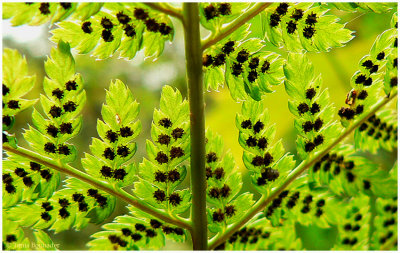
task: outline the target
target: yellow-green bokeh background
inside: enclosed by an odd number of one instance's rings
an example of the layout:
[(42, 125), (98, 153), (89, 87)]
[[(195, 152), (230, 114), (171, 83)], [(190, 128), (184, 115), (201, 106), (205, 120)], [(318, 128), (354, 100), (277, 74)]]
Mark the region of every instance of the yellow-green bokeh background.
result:
[[(145, 139), (149, 138), (153, 109), (158, 106), (161, 87), (167, 84), (176, 87), (186, 96), (184, 47), (182, 28), (180, 24), (174, 20), (175, 28), (175, 37), (173, 43), (167, 43), (163, 54), (156, 62), (144, 61), (141, 54), (131, 62), (115, 57), (100, 62), (86, 55), (75, 55), (77, 72), (81, 73), (85, 81), (85, 87), (87, 94), (87, 103), (83, 112), (84, 118), (83, 127), (80, 135), (72, 140), (80, 152), (78, 157), (83, 157), (83, 152), (90, 152), (88, 147), (91, 142), (91, 137), (97, 137), (96, 128), (96, 119), (100, 117), (101, 106), (105, 98), (105, 91), (112, 80), (118, 78), (128, 85), (141, 107), (139, 118), (142, 122), (143, 128), (142, 132), (137, 139), (138, 151), (135, 157), (135, 162), (140, 162), (145, 155)], [(332, 11), (335, 15), (339, 16), (349, 29), (354, 31), (355, 38), (344, 47), (334, 49), (327, 53), (308, 53), (318, 73), (322, 73), (323, 85), (329, 89), (331, 99), (337, 108), (343, 107), (347, 92), (351, 89), (349, 80), (356, 70), (359, 60), (368, 53), (376, 37), (385, 30), (389, 28), (391, 14), (379, 14), (369, 13), (363, 14)], [(237, 165), (237, 170), (246, 173), (244, 166), (241, 159), (242, 150), (237, 141), (238, 132), (235, 126), (235, 115), (240, 109), (241, 104), (233, 101), (226, 87), (217, 92), (206, 92), (206, 127), (222, 135), (225, 142), (225, 149), (233, 152)], [(276, 139), (282, 138), (285, 149), (295, 154), (295, 143), (296, 135), (293, 125), (293, 117), (287, 106), (288, 97), (284, 89), (284, 85), (279, 85), (274, 93), (265, 95), (263, 100), (271, 116), (271, 121), (277, 124), (277, 132)], [(29, 64), (29, 71), (37, 75), (37, 82), (33, 91), (28, 94), (27, 98), (38, 98), (42, 90), (42, 82), (44, 74), (43, 63), (53, 44), (47, 39), (49, 35), (47, 27), (38, 41), (26, 43), (22, 40), (16, 40), (8, 36), (3, 36), (3, 46), (18, 49), (21, 53), (25, 54)], [(83, 250), (91, 234), (100, 230), (101, 225), (91, 225), (82, 232), (67, 231), (54, 235), (50, 233), (55, 242), (60, 244), (62, 250)], [(336, 233), (335, 229), (322, 231), (315, 228), (307, 229), (298, 227), (297, 232), (302, 235), (304, 246), (308, 249), (328, 249), (333, 241)], [(31, 108), (16, 117), (16, 124), (13, 129), (17, 135), (20, 145), (27, 146), (22, 137), (22, 128), (27, 128), (27, 124), (31, 124)], [(395, 153), (380, 152), (378, 156), (373, 157), (386, 166), (396, 157)], [(111, 222), (115, 216), (125, 213), (124, 203), (118, 202), (115, 212), (106, 222)], [(244, 179), (245, 185), (244, 190), (253, 191), (248, 184), (249, 180), (245, 175)], [(270, 50), (278, 52), (285, 56), (285, 50), (269, 46)], [(20, 28), (12, 28), (4, 21), (2, 28), (10, 31)], [(78, 168), (82, 168), (78, 158), (72, 165)], [(166, 249), (171, 249), (177, 245), (168, 245)], [(180, 249), (190, 249), (188, 245), (184, 246)], [(40, 102), (34, 106), (40, 109)]]

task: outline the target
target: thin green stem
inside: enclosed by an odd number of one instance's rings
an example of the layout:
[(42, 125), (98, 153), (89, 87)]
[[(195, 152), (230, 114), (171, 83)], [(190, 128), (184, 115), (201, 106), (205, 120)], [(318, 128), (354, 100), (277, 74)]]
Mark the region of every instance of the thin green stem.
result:
[(321, 159), (325, 155), (333, 148), (340, 143), (366, 120), (389, 102), (394, 98), (397, 97), (397, 90), (391, 96), (383, 98), (371, 108), (369, 112), (358, 118), (327, 147), (310, 158), (304, 161), (297, 166), (288, 176), (285, 182), (281, 185), (273, 190), (269, 196), (263, 195), (255, 204), (246, 214), (241, 220), (234, 224), (229, 227), (224, 234), (215, 236), (209, 243), (209, 249), (213, 249), (219, 245), (227, 240), (232, 234), (238, 230), (244, 225), (253, 217), (262, 210), (286, 188), (298, 177), (315, 163)]
[(223, 28), (216, 34), (212, 34), (202, 42), (202, 46), (201, 47), (202, 51), (215, 44), (219, 41), (223, 39), (230, 34), (257, 15), (271, 4), (272, 3), (262, 3), (262, 2), (256, 4), (247, 11), (240, 16), (227, 26)]
[(373, 195), (371, 195), (369, 199), (370, 215), (369, 225), (368, 240), (368, 244), (369, 250), (373, 250), (372, 245), (373, 236), (375, 229), (375, 217), (377, 213), (376, 208), (376, 201), (377, 197)]
[(183, 19), (182, 15), (180, 10), (170, 5), (165, 3), (160, 3), (148, 2), (144, 4), (155, 10), (157, 10), (166, 14), (174, 17), (177, 18), (182, 21)]
[(81, 171), (76, 169), (69, 165), (61, 166), (56, 163), (53, 159), (46, 157), (27, 149), (20, 147), (16, 149), (12, 147), (7, 144), (3, 144), (3, 149), (9, 152), (29, 159), (45, 166), (53, 169), (83, 181), (89, 184), (114, 196), (119, 198), (129, 204), (151, 215), (164, 221), (178, 226), (186, 229), (191, 230), (191, 226), (189, 222), (181, 218), (180, 219), (172, 218), (167, 213), (153, 208), (143, 201), (128, 193), (120, 188), (116, 188), (112, 185), (106, 182), (104, 182), (92, 176)]
[(202, 57), (199, 21), (199, 10), (198, 3), (183, 3), (183, 18), (185, 45), (185, 50), (187, 74), (187, 86), (189, 98), (190, 116), (191, 157), (190, 161), (191, 171), (192, 207), (191, 213), (191, 217), (193, 225), (192, 235), (193, 247), (194, 250), (207, 250), (207, 228), (206, 205), (206, 187), (205, 164), (205, 128), (204, 105), (204, 95), (202, 77)]

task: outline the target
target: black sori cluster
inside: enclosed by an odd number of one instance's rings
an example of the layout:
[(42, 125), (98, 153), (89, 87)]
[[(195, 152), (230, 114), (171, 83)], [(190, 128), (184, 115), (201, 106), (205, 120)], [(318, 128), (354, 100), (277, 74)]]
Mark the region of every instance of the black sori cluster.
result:
[[(37, 163), (33, 162), (30, 162), (30, 168), (33, 172), (32, 171), (30, 175), (25, 169), (21, 168), (17, 168), (13, 171), (17, 177), (22, 178), (22, 181), (26, 187), (32, 187), (34, 183), (34, 181), (32, 180), (33, 173), (38, 173), (44, 179), (48, 182), (52, 177), (52, 175), (48, 169), (42, 169), (41, 165)], [(12, 173), (3, 173), (2, 178), (3, 183), (5, 186), (5, 191), (10, 194), (14, 194), (16, 191), (15, 185), (13, 184), (14, 180), (11, 174)]]
[[(341, 244), (350, 246), (354, 246), (358, 241), (358, 240), (357, 236), (353, 234), (356, 233), (360, 230), (362, 225), (361, 221), (363, 218), (362, 214), (358, 212), (351, 216), (348, 220), (348, 222), (343, 225), (343, 229), (345, 232), (345, 236), (343, 236), (343, 238), (341, 242)], [(350, 221), (353, 220), (353, 222)]]
[(101, 208), (105, 208), (107, 205), (108, 200), (107, 197), (104, 196), (99, 193), (97, 189), (88, 189), (87, 191), (87, 195), (90, 197), (94, 198), (97, 203)]
[(184, 235), (183, 229), (178, 227), (172, 227), (165, 225), (159, 221), (152, 218), (149, 222), (149, 226), (147, 226), (142, 223), (137, 223), (131, 228), (121, 228), (121, 235), (115, 234), (108, 236), (109, 241), (113, 244), (118, 245), (121, 247), (125, 247), (128, 245), (128, 241), (125, 239), (132, 240), (133, 242), (137, 242), (143, 239), (146, 240), (153, 238), (157, 236), (157, 231), (161, 231), (166, 234), (175, 234), (180, 236)]
[(220, 16), (226, 16), (231, 14), (231, 4), (229, 3), (213, 3), (215, 4), (211, 4), (203, 8), (205, 17), (207, 21), (208, 21)]
[(374, 114), (368, 118), (368, 120), (361, 124), (359, 128), (358, 129), (359, 131), (364, 133), (370, 138), (372, 138), (378, 141), (381, 140), (386, 141), (384, 142), (392, 141), (397, 144), (397, 133), (398, 127), (393, 124), (388, 124)]
[(273, 156), (268, 152), (263, 151), (267, 149), (268, 143), (268, 139), (264, 136), (260, 136), (258, 139), (257, 136), (265, 127), (264, 123), (259, 120), (253, 124), (250, 119), (248, 119), (241, 122), (241, 128), (244, 130), (248, 130), (252, 131), (254, 135), (250, 135), (246, 140), (246, 144), (248, 148), (255, 148), (259, 150), (263, 153), (263, 156), (257, 155), (253, 157), (251, 164), (256, 167), (260, 169), (260, 175), (257, 179), (257, 185), (262, 186), (266, 184), (268, 180), (270, 182), (276, 180), (279, 176), (279, 171), (269, 166), (274, 162)]
[[(302, 126), (304, 133), (307, 133), (313, 131), (316, 133), (316, 136), (311, 140), (307, 140), (305, 143), (305, 152), (309, 152), (313, 151), (316, 147), (324, 143), (324, 138), (322, 134), (317, 134), (320, 130), (324, 123), (322, 119), (318, 117), (313, 121), (308, 120), (304, 122)], [(300, 103), (297, 107), (298, 112), (301, 118), (305, 113), (312, 115), (312, 117), (321, 111), (320, 105), (315, 100), (313, 103), (313, 99), (317, 94), (316, 89), (312, 87), (306, 90), (305, 94), (307, 101)]]
[[(2, 90), (3, 101), (2, 105), (3, 109), (7, 106), (8, 108), (13, 109), (18, 109), (20, 108), (19, 101), (17, 100), (10, 100), (6, 103), (4, 103), (4, 101), (7, 96), (10, 92), (10, 90), (3, 82), (2, 87), (3, 92)], [(8, 128), (9, 127), (13, 124), (14, 118), (13, 116), (7, 115), (3, 115), (2, 119), (3, 125), (4, 125)], [(8, 142), (8, 138), (6, 133), (3, 130), (3, 142)]]
[[(270, 16), (270, 20), (269, 25), (273, 28), (277, 27), (280, 23), (282, 17), (288, 13), (289, 3), (280, 3), (278, 7), (275, 10)], [(290, 14), (290, 21), (286, 23), (286, 29), (288, 34), (294, 34), (297, 28), (298, 21), (302, 19), (304, 14), (303, 10), (299, 9), (294, 9)], [(314, 13), (309, 13), (306, 18), (305, 23), (307, 26), (303, 28), (303, 36), (308, 39), (311, 39), (314, 35), (316, 31), (315, 26), (318, 16)]]
[[(383, 245), (384, 244), (394, 236), (394, 233), (397, 229), (396, 224), (397, 226), (397, 197), (395, 197), (390, 200), (388, 200), (386, 204), (383, 207), (383, 211), (382, 209), (384, 219), (382, 219), (382, 223), (380, 225), (387, 231), (381, 231), (378, 242)], [(397, 239), (396, 242), (397, 244)]]
[[(289, 190), (285, 190), (280, 193), (278, 197), (273, 200), (271, 206), (270, 204), (266, 210), (266, 217), (269, 218), (271, 217), (276, 209), (280, 208), (282, 204), (284, 199), (287, 198), (285, 207), (290, 210), (294, 208), (298, 204), (301, 194), (299, 191), (294, 191), (289, 197)], [(325, 205), (325, 201), (322, 197), (318, 200), (313, 199), (312, 193), (307, 193), (304, 197), (302, 201), (303, 207), (299, 210), (304, 214), (308, 214), (311, 210), (311, 203), (314, 202), (316, 210), (314, 214), (316, 218), (320, 218), (323, 214), (323, 208)]]
[[(162, 145), (168, 146), (169, 148), (169, 156), (162, 151), (158, 152), (155, 160), (159, 165), (165, 164), (174, 159), (179, 158), (184, 156), (184, 150), (180, 147), (174, 146), (169, 147), (171, 141), (172, 137), (175, 141), (182, 138), (185, 133), (184, 129), (177, 127), (169, 131), (173, 124), (170, 118), (163, 118), (158, 121), (158, 125), (164, 128), (170, 134), (164, 133), (159, 135), (156, 142)], [(181, 179), (181, 175), (177, 169), (173, 169), (168, 171), (157, 170), (154, 174), (154, 181), (158, 183), (173, 183)], [(170, 205), (176, 206), (180, 204), (182, 200), (181, 196), (177, 193), (173, 193), (167, 196), (164, 190), (158, 189), (153, 193), (154, 199), (158, 202), (169, 201)]]
[[(205, 156), (206, 162), (206, 179), (209, 180), (213, 178), (218, 181), (223, 181), (225, 174), (223, 167), (218, 167), (213, 170), (212, 167), (215, 167), (220, 159), (218, 157), (216, 153), (211, 151)], [(213, 211), (212, 216), (213, 221), (218, 223), (223, 222), (225, 218), (229, 218), (236, 214), (236, 207), (230, 204), (223, 207), (223, 209), (219, 208)], [(223, 184), (222, 187), (212, 186), (214, 187), (207, 187), (208, 192), (208, 196), (214, 199), (219, 199), (223, 198), (224, 199), (228, 198), (231, 194), (231, 189), (228, 184)]]
[[(319, 161), (314, 164), (313, 168), (313, 172), (315, 173), (321, 170), (327, 173), (329, 173), (333, 176), (337, 176), (341, 174), (342, 172), (345, 173), (347, 181), (350, 183), (352, 183), (356, 180), (356, 176), (352, 171), (355, 166), (355, 164), (353, 160), (347, 159), (345, 160), (343, 155), (339, 155), (335, 153), (329, 153), (325, 155), (319, 160)], [(367, 180), (365, 180), (364, 187), (367, 191), (370, 187), (370, 182)], [(333, 170), (330, 169), (333, 168)]]
[(227, 243), (228, 244), (232, 244), (236, 243), (243, 244), (256, 244), (260, 239), (264, 240), (269, 238), (271, 233), (261, 228), (257, 228), (251, 227), (252, 228), (243, 227), (243, 228), (233, 234), (227, 241), (215, 248), (215, 250), (224, 250)]
[[(172, 28), (165, 23), (158, 23), (154, 18), (150, 18), (148, 13), (145, 9), (139, 8), (135, 8), (133, 12), (133, 17), (138, 21), (144, 22), (147, 30), (151, 32), (157, 32), (165, 36), (171, 34)], [(122, 11), (121, 11), (116, 14), (116, 17), (121, 26), (124, 31), (126, 36), (132, 38), (136, 35), (135, 27), (131, 21), (133, 21), (131, 17)], [(113, 27), (115, 26), (109, 18), (103, 17), (100, 24), (104, 29), (101, 35), (105, 42), (112, 42), (114, 39), (112, 32)], [(89, 34), (93, 32), (92, 23), (88, 21), (83, 22), (81, 27), (84, 33)]]
[[(52, 96), (54, 97), (62, 103), (62, 106), (60, 107), (56, 105), (52, 105), (48, 113), (49, 117), (54, 118), (52, 119), (59, 118), (64, 113), (68, 113), (76, 111), (77, 107), (76, 103), (72, 101), (63, 101), (65, 93), (71, 91), (76, 91), (78, 86), (75, 80), (71, 80), (65, 83), (65, 88), (61, 89), (57, 88), (52, 91)], [(57, 126), (53, 124), (49, 124), (45, 129), (47, 134), (52, 137), (56, 139), (59, 134), (72, 134), (73, 130), (72, 123), (67, 122), (63, 122)], [(71, 151), (68, 145), (63, 144), (59, 144), (57, 147), (53, 142), (48, 142), (44, 144), (44, 151), (48, 153), (56, 153), (64, 155), (70, 155)]]
[[(17, 239), (16, 235), (12, 234), (7, 234), (5, 238), (6, 238), (5, 241), (7, 243), (14, 243), (18, 240)], [(2, 246), (2, 250), (7, 250), (6, 244), (5, 244), (3, 240)]]
[[(236, 77), (240, 76), (244, 71), (245, 63), (250, 70), (247, 77), (248, 81), (251, 83), (255, 82), (259, 76), (260, 72), (264, 74), (270, 69), (271, 64), (267, 59), (260, 65), (260, 58), (256, 56), (250, 58), (250, 53), (246, 49), (242, 48), (237, 54), (236, 58), (232, 58), (232, 62), (231, 73)], [(205, 54), (202, 59), (204, 67), (218, 67), (226, 63), (226, 59), (230, 54), (236, 50), (235, 46), (237, 42), (231, 40), (226, 42), (219, 53), (217, 55), (213, 56), (209, 54)]]
[[(134, 134), (132, 129), (128, 126), (121, 126), (119, 131), (115, 131), (109, 130), (105, 133), (105, 139), (110, 143), (115, 143), (120, 137), (124, 138), (128, 138)], [(127, 174), (124, 168), (120, 167), (121, 168), (114, 169), (108, 166), (103, 165), (99, 172), (102, 177), (108, 178), (112, 178), (116, 180), (123, 180)], [(116, 154), (114, 148), (108, 147), (104, 149), (103, 156), (107, 159), (113, 161), (117, 155), (123, 158), (128, 156), (131, 152), (126, 145), (119, 145), (116, 149)]]

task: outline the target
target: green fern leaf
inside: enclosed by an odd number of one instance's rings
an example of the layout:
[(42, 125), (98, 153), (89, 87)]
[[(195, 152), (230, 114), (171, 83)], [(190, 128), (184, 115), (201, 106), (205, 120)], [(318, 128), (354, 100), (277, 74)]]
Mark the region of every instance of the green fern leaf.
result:
[(175, 188), (185, 179), (186, 173), (186, 167), (181, 165), (190, 157), (189, 126), (189, 111), (188, 102), (182, 99), (181, 93), (168, 86), (164, 86), (162, 92), (160, 102), (160, 109), (154, 111), (151, 135), (153, 142), (148, 140), (146, 144), (146, 148), (149, 159), (144, 159), (139, 166), (139, 181), (135, 183), (134, 194), (156, 208), (165, 210), (169, 213), (182, 213), (190, 207), (190, 203), (191, 195), (188, 189), (178, 190)]
[(268, 195), (271, 189), (276, 186), (281, 184), (286, 178), (289, 172), (294, 168), (295, 162), (292, 155), (285, 152), (281, 139), (273, 145), (273, 141), (275, 134), (275, 125), (271, 125), (269, 121), (269, 115), (262, 103), (250, 100), (243, 103), (241, 113), (236, 116), (236, 126), (239, 130), (239, 143), (244, 150), (243, 157), (243, 161), (246, 167), (250, 172), (251, 180), (257, 191), (263, 194)]
[(269, 93), (273, 92), (272, 86), (279, 85), (283, 78), (282, 68), (283, 60), (278, 54), (271, 52), (265, 50), (262, 41), (254, 38), (243, 40), (248, 34), (248, 29), (244, 26), (230, 36), (207, 49), (203, 55), (203, 68), (205, 71), (205, 84), (207, 89), (211, 89), (218, 90), (219, 86), (223, 86), (226, 83), (230, 91), (232, 98), (236, 100), (246, 100), (249, 96), (256, 100), (261, 100), (261, 96), (265, 93)]
[(379, 98), (384, 96), (383, 90), (385, 90), (386, 94), (389, 94), (392, 89), (397, 89), (397, 66), (397, 61), (393, 58), (397, 58), (397, 49), (394, 45), (397, 38), (397, 29), (389, 29), (378, 36), (373, 45), (370, 51), (370, 54), (362, 58), (359, 63), (359, 71), (356, 72), (351, 79), (351, 85), (353, 88), (347, 95), (346, 103), (349, 107), (342, 107), (339, 111), (339, 116), (341, 117), (343, 126), (348, 126), (350, 121), (369, 111), (369, 109)]
[(341, 47), (353, 38), (352, 31), (345, 28), (343, 24), (338, 23), (339, 19), (335, 16), (331, 15), (325, 15), (328, 9), (316, 3), (275, 3), (262, 12), (262, 30), (265, 34), (265, 41), (269, 41), (274, 45), (278, 47), (284, 46), (289, 52), (300, 52), (305, 50), (311, 52), (327, 52), (332, 48)]
[(111, 84), (106, 96), (106, 102), (101, 111), (104, 121), (97, 120), (97, 131), (101, 139), (94, 138), (90, 148), (93, 155), (85, 153), (85, 159), (82, 159), (82, 164), (86, 171), (94, 177), (104, 179), (120, 187), (126, 186), (132, 183), (135, 177), (136, 165), (130, 161), (136, 152), (137, 148), (136, 143), (132, 141), (138, 136), (141, 130), (141, 122), (136, 120), (139, 110), (139, 105), (134, 99), (132, 94), (127, 87), (127, 86), (118, 80)]
[(103, 3), (66, 3), (68, 2), (58, 3), (53, 2), (45, 3), (3, 3), (3, 19), (8, 19), (12, 18), (10, 23), (14, 26), (17, 26), (25, 24), (36, 26), (44, 24), (50, 21), (51, 24), (64, 20), (68, 18), (73, 14), (74, 17), (78, 17), (83, 20), (88, 18), (98, 12), (102, 8)]
[(299, 155), (302, 159), (306, 159), (309, 155), (322, 149), (338, 136), (341, 130), (342, 130), (336, 122), (332, 122), (334, 113), (334, 108), (329, 101), (329, 95), (327, 89), (322, 90), (322, 83), (321, 76), (315, 76), (314, 69), (311, 63), (304, 54), (295, 54), (289, 53), (287, 64), (284, 65), (284, 72), (286, 77), (285, 84), (286, 91), (292, 100), (289, 100), (289, 109), (296, 118), (294, 124), (298, 134), (297, 142), (297, 150)]
[(206, 167), (207, 189), (207, 200), (208, 206), (207, 210), (208, 224), (208, 229), (212, 232), (220, 232), (225, 230), (229, 225), (238, 221), (247, 211), (253, 205), (253, 194), (245, 193), (238, 195), (242, 186), (242, 178), (240, 174), (234, 171), (236, 166), (232, 154), (229, 152), (223, 155), (223, 144), (222, 137), (207, 130), (206, 135), (207, 140), (206, 149)]
[(360, 2), (356, 3), (352, 2), (339, 2), (337, 3), (327, 3), (328, 6), (331, 6), (336, 8), (339, 10), (343, 11), (356, 12), (356, 11), (361, 12), (370, 12), (381, 13), (385, 13), (391, 10), (392, 9), (396, 8), (396, 4), (394, 3), (386, 3), (382, 2), (378, 3), (368, 2)]
[(81, 54), (91, 53), (99, 59), (105, 59), (110, 57), (118, 51), (121, 57), (131, 59), (135, 56), (137, 52), (143, 48), (145, 56), (151, 58), (157, 58), (163, 51), (165, 42), (173, 39), (173, 26), (171, 21), (167, 15), (154, 11), (139, 3), (134, 3), (127, 5), (128, 6), (115, 3), (107, 3), (101, 10), (90, 18), (84, 21), (79, 20), (65, 21), (58, 23), (59, 28), (52, 31), (53, 35), (51, 40), (55, 42), (62, 40), (66, 41)]
[(11, 129), (14, 123), (14, 116), (21, 111), (26, 109), (36, 103), (38, 99), (30, 100), (22, 99), (21, 97), (27, 94), (33, 87), (37, 76), (28, 76), (28, 68), (26, 60), (23, 56), (20, 55), (18, 51), (7, 48), (5, 48), (3, 52), (3, 77), (2, 81), (3, 97), (2, 96), (3, 108), (2, 114), (3, 116), (3, 142), (15, 143), (12, 137), (7, 135), (7, 130)]

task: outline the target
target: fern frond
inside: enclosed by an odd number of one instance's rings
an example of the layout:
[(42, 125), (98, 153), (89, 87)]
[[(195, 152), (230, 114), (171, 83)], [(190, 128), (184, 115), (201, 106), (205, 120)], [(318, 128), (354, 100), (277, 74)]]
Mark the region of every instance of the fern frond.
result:
[(75, 3), (65, 2), (61, 3), (49, 2), (38, 3), (40, 2), (24, 3), (3, 3), (3, 19), (11, 19), (11, 23), (13, 26), (17, 26), (25, 24), (36, 26), (44, 24), (50, 21), (51, 24), (64, 20), (70, 17), (70, 16), (84, 20), (100, 11), (104, 3)]
[(186, 231), (181, 228), (164, 223), (149, 215), (143, 212), (141, 212), (131, 206), (127, 207), (131, 210), (131, 214), (116, 217), (112, 223), (108, 223), (102, 226), (103, 230), (92, 235), (93, 240), (91, 240), (88, 244), (91, 250), (141, 250), (146, 249), (157, 250), (165, 246), (166, 240), (167, 239), (181, 242), (185, 240), (187, 236)]
[(35, 75), (31, 76), (28, 75), (28, 66), (25, 58), (16, 50), (5, 48), (3, 52), (3, 65), (2, 92), (3, 90), (2, 99), (3, 106), (2, 115), (3, 139), (3, 143), (7, 142), (15, 147), (17, 140), (6, 132), (11, 129), (15, 121), (15, 115), (31, 106), (37, 102), (37, 99), (32, 100), (22, 99), (21, 97), (27, 94), (33, 87), (35, 83), (36, 77)]
[(115, 3), (107, 3), (101, 10), (90, 18), (83, 21), (79, 20), (64, 21), (57, 24), (60, 27), (52, 31), (53, 37), (50, 39), (55, 42), (62, 40), (69, 42), (79, 53), (84, 54), (91, 53), (99, 59), (105, 59), (110, 57), (119, 52), (120, 57), (131, 59), (135, 56), (137, 52), (143, 48), (145, 56), (156, 58), (161, 54), (164, 49), (164, 45), (167, 40), (172, 41), (174, 33), (173, 25), (168, 15), (149, 9), (146, 5), (138, 3), (133, 3), (126, 5)]
[(82, 164), (86, 171), (94, 177), (104, 179), (114, 184), (119, 187), (123, 187), (132, 184), (134, 180), (136, 170), (136, 166), (131, 160), (137, 149), (137, 145), (133, 141), (139, 134), (141, 130), (141, 123), (136, 119), (139, 112), (139, 105), (134, 99), (132, 94), (127, 87), (127, 86), (117, 79), (114, 83), (112, 81), (106, 96), (106, 104), (103, 105), (101, 112), (104, 121), (97, 120), (97, 131), (101, 139), (93, 138), (92, 144), (90, 145), (90, 149), (93, 155), (85, 153), (85, 159), (82, 159)]
[(339, 2), (335, 3), (331, 2), (326, 5), (331, 6), (337, 8), (338, 10), (352, 12), (366, 12), (383, 13), (387, 12), (397, 7), (395, 3), (386, 3), (382, 2), (378, 3), (370, 2), (357, 2), (359, 3), (351, 2)]
[(247, 211), (253, 204), (253, 195), (249, 193), (245, 193), (238, 195), (242, 187), (242, 178), (240, 173), (236, 172), (236, 166), (232, 154), (228, 151), (225, 155), (223, 152), (223, 142), (222, 137), (207, 130), (206, 135), (207, 140), (206, 147), (206, 167), (207, 189), (207, 200), (208, 206), (207, 210), (208, 220), (208, 228), (210, 232), (215, 233), (224, 231), (231, 224), (241, 219)]
[(283, 60), (278, 54), (265, 50), (261, 40), (254, 38), (245, 40), (249, 32), (249, 26), (243, 26), (223, 40), (212, 46), (205, 51), (203, 55), (203, 69), (205, 72), (204, 80), (207, 89), (218, 90), (219, 86), (223, 86), (226, 83), (233, 99), (238, 100), (247, 100), (249, 96), (256, 100), (260, 100), (263, 94), (273, 92), (273, 86), (278, 85), (282, 82), (283, 76), (282, 68)]
[(325, 14), (330, 10), (316, 3), (275, 3), (261, 13), (262, 26), (261, 30), (265, 36), (264, 40), (270, 42), (277, 47), (284, 47), (290, 52), (299, 52), (303, 51), (316, 52), (328, 52), (331, 48), (342, 47), (353, 38), (352, 31), (345, 28), (345, 25), (338, 23), (339, 19), (335, 16)]
[(296, 232), (294, 227), (294, 223), (285, 222), (277, 229), (271, 226), (270, 222), (264, 217), (258, 215), (247, 223), (243, 228), (236, 232), (223, 244), (218, 246), (215, 250), (270, 250), (274, 249), (285, 250), (303, 250), (301, 240), (296, 236)]
[(372, 245), (373, 249), (382, 250), (396, 250), (397, 248), (396, 241), (397, 243), (398, 229), (398, 218), (397, 211), (398, 207), (397, 202), (397, 196), (390, 199), (377, 199), (376, 206), (377, 211), (377, 215), (375, 221), (375, 232), (373, 235)]
[[(369, 55), (363, 57), (359, 63), (359, 70), (355, 73), (351, 79), (351, 85), (353, 88), (348, 94), (345, 102), (348, 106), (341, 108), (338, 113), (342, 120), (342, 125), (347, 127), (351, 121), (363, 114), (368, 112), (373, 105), (380, 97), (384, 97), (383, 88), (388, 95), (392, 89), (397, 89), (397, 67), (396, 69), (396, 76), (391, 77), (391, 74), (386, 74), (388, 72), (393, 72), (394, 66), (393, 68), (394, 58), (397, 57), (397, 50), (394, 45), (397, 38), (397, 29), (391, 29), (387, 30), (378, 36), (371, 49)], [(395, 61), (395, 65), (397, 66), (397, 61)], [(388, 77), (384, 78), (387, 75)]]
[(289, 109), (296, 118), (294, 123), (298, 136), (296, 143), (299, 156), (303, 159), (305, 159), (312, 154), (325, 147), (333, 140), (337, 137), (342, 129), (336, 122), (332, 122), (334, 114), (334, 108), (330, 102), (328, 90), (322, 88), (322, 83), (321, 76), (315, 76), (313, 65), (304, 54), (293, 54), (288, 54), (288, 60), (284, 67), (284, 72), (286, 77), (285, 84), (286, 92), (292, 98), (289, 101)]
[(243, 157), (243, 161), (246, 167), (250, 172), (251, 180), (257, 191), (267, 196), (272, 188), (283, 183), (289, 173), (295, 167), (295, 162), (292, 155), (285, 152), (281, 139), (274, 143), (275, 130), (275, 125), (270, 125), (268, 111), (264, 108), (263, 103), (251, 100), (243, 102), (241, 113), (236, 116), (236, 126), (239, 130), (239, 143), (244, 150)]
[(152, 143), (149, 139), (146, 144), (147, 152), (149, 159), (144, 159), (139, 166), (139, 181), (135, 182), (134, 194), (148, 203), (157, 209), (161, 209), (174, 215), (179, 214), (190, 208), (190, 203), (191, 195), (188, 189), (177, 190), (177, 188), (185, 178), (187, 173), (186, 167), (184, 163), (190, 156), (190, 148), (189, 111), (188, 102), (182, 99), (181, 93), (169, 86), (164, 86), (162, 92), (160, 102), (160, 109), (154, 111), (151, 131)]
[[(336, 243), (332, 249), (333, 250), (368, 250), (368, 236), (369, 228), (368, 224), (370, 219), (370, 216), (368, 204), (368, 198), (364, 196), (357, 198), (353, 198), (348, 202), (344, 202), (340, 207), (342, 214), (340, 219), (338, 219), (337, 228), (338, 226), (338, 236), (336, 240)], [(336, 208), (337, 210), (340, 208)]]

